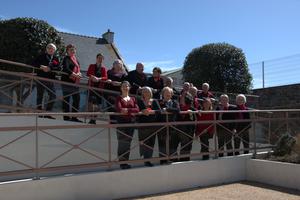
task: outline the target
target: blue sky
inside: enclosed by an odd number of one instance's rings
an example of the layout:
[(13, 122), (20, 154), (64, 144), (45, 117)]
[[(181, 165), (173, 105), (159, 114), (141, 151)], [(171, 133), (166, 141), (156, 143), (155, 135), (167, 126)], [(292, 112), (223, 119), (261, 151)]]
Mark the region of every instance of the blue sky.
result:
[(300, 0), (170, 0), (105, 0), (66, 1), (52, 0), (48, 1), (34, 0), (23, 1), (19, 0), (0, 0), (1, 4), (0, 11), (0, 17), (6, 19), (18, 17), (32, 17), (45, 20), (61, 31), (69, 32), (92, 36), (101, 36), (108, 28), (115, 32), (115, 42), (126, 63), (131, 66), (140, 61), (146, 63), (146, 72), (154, 66), (159, 66), (166, 70), (181, 67), (187, 54), (194, 48), (213, 42), (227, 42), (244, 50), (249, 64), (261, 61), (300, 53), (300, 28), (299, 24), (300, 16)]

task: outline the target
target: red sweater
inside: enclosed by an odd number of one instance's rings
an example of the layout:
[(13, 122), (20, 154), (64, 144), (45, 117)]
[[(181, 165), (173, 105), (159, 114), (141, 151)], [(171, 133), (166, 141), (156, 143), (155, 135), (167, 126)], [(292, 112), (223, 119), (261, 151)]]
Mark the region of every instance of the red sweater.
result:
[[(96, 74), (96, 69), (97, 65), (95, 64), (91, 64), (91, 66), (90, 64), (87, 72), (87, 76), (91, 77), (90, 76), (92, 75), (97, 77)], [(107, 71), (105, 67), (103, 66), (101, 66), (100, 71), (101, 75), (102, 76), (97, 78), (102, 78), (102, 80), (106, 81), (108, 77), (107, 75)], [(98, 87), (103, 89), (105, 86), (105, 82), (100, 81), (99, 83), (95, 83), (90, 80), (89, 81), (89, 85), (94, 87)]]
[[(197, 124), (196, 131), (196, 135), (199, 136), (204, 133), (202, 132), (207, 129), (207, 132), (211, 135), (213, 135), (214, 131), (214, 127), (213, 124), (209, 123), (207, 124)], [(198, 114), (197, 120), (200, 121), (213, 121), (214, 119), (214, 114), (212, 113), (207, 113), (203, 114), (203, 112), (200, 117)]]
[(118, 119), (116, 120), (120, 123), (133, 122), (134, 116), (132, 116), (132, 113), (137, 113), (139, 112), (139, 108), (137, 103), (135, 97), (130, 97), (130, 100), (125, 102), (121, 96), (118, 96), (116, 100), (116, 110), (117, 112), (121, 112), (121, 109), (126, 108), (127, 108), (128, 112), (127, 115), (121, 115), (117, 117)]

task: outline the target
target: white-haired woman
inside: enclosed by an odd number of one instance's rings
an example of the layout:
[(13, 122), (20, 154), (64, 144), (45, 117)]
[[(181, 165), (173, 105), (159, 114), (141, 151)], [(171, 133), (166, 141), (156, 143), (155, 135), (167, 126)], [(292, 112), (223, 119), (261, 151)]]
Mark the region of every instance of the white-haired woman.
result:
[[(139, 122), (142, 123), (151, 123), (156, 122), (158, 121), (157, 117), (157, 113), (159, 110), (159, 106), (158, 101), (153, 99), (152, 96), (152, 91), (150, 87), (143, 87), (141, 91), (142, 91), (142, 94), (141, 99), (138, 100), (138, 105), (142, 113), (143, 114), (139, 116)], [(150, 126), (140, 127), (138, 130), (139, 139), (140, 143), (140, 154), (145, 158), (143, 159), (148, 159), (152, 157), (155, 140), (156, 136), (155, 131), (157, 131), (159, 127), (155, 126), (152, 126), (148, 125)], [(145, 166), (153, 166), (151, 162), (147, 161), (148, 162), (144, 162)]]
[[(172, 99), (173, 93), (173, 92), (172, 88), (168, 87), (164, 87), (162, 90), (162, 95), (163, 99), (159, 101), (161, 111), (169, 113), (170, 114), (162, 113), (160, 114), (158, 118), (160, 122), (164, 122), (169, 121), (169, 122), (176, 121), (180, 110), (179, 105), (177, 101)], [(167, 154), (167, 143), (169, 143), (169, 155), (175, 154), (176, 150), (172, 147), (174, 147), (173, 134), (177, 134), (174, 128), (170, 127), (166, 127), (169, 128), (169, 140), (167, 141), (167, 135), (166, 133), (167, 131), (168, 130), (164, 129), (158, 133), (158, 137), (159, 155), (161, 157), (165, 157)], [(169, 162), (166, 160), (162, 160), (161, 159), (160, 164), (166, 164)]]
[[(237, 122), (235, 126), (236, 132), (234, 139), (235, 155), (239, 155), (239, 151), (240, 145), (241, 139), (245, 150), (244, 151), (245, 154), (249, 153), (249, 150), (247, 150), (249, 147), (249, 130), (251, 127), (251, 122)], [(246, 98), (244, 94), (240, 94), (236, 96), (236, 102), (237, 106), (236, 109), (241, 111), (245, 111), (249, 109), (246, 106)], [(240, 113), (236, 113), (236, 119), (239, 120), (245, 120), (250, 119), (250, 116), (249, 112), (238, 112)]]
[[(55, 56), (56, 47), (53, 43), (49, 43), (46, 47), (46, 51), (35, 59), (33, 66), (37, 68), (36, 72), (37, 76), (50, 79), (55, 79), (55, 75), (56, 75), (53, 71), (58, 70), (56, 71), (61, 71), (60, 67), (59, 60), (57, 56)], [(37, 84), (37, 109), (42, 110), (43, 108), (42, 102), (43, 102), (44, 93), (47, 92), (49, 97), (45, 110), (47, 111), (51, 111), (53, 107), (54, 103), (54, 99), (56, 98), (55, 92), (55, 88), (53, 82), (43, 81), (38, 81)], [(44, 117), (53, 119), (53, 117), (49, 116), (44, 116)]]
[[(106, 85), (105, 89), (107, 89), (113, 91), (110, 93), (104, 95), (108, 97), (107, 98), (108, 102), (112, 105), (108, 110), (108, 111), (112, 112), (116, 111), (115, 110), (113, 106), (115, 104), (117, 96), (119, 95), (121, 83), (124, 81), (125, 81), (127, 74), (123, 65), (123, 62), (120, 60), (118, 59), (113, 62), (113, 64), (112, 69), (108, 70), (107, 74), (109, 79), (112, 80)], [(115, 121), (115, 120), (114, 116), (111, 116), (110, 119), (113, 124)]]
[[(235, 124), (234, 122), (228, 123), (223, 122), (217, 125), (218, 147), (219, 151), (221, 151), (225, 150), (225, 145), (227, 151), (232, 151), (227, 153), (228, 157), (233, 155), (232, 148), (232, 137)], [(224, 94), (223, 93), (220, 97), (220, 105), (215, 109), (218, 111), (226, 111), (223, 113), (218, 113), (217, 116), (217, 120), (224, 120), (222, 121), (230, 120), (234, 120), (236, 115), (234, 114), (236, 113), (229, 112), (225, 112), (231, 110), (235, 110), (234, 106), (229, 104), (229, 99), (228, 95)], [(219, 157), (223, 157), (225, 153), (219, 153)]]

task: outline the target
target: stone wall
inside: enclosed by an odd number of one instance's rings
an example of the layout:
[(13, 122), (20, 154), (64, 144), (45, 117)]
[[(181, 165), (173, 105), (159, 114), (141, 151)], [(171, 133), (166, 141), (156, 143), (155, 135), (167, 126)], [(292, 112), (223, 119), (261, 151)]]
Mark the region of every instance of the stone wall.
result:
[(257, 107), (255, 108), (262, 109), (300, 109), (300, 84), (292, 84), (294, 85), (289, 85), (273, 87), (258, 89), (253, 90), (253, 95), (259, 95)]

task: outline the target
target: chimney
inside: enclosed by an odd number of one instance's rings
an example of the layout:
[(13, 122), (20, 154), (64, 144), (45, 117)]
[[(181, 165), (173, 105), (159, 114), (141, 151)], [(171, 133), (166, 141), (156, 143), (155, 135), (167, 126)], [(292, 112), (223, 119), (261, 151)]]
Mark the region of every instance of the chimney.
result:
[(114, 41), (114, 32), (111, 32), (109, 28), (108, 31), (106, 33), (102, 34), (102, 38), (103, 38), (110, 44), (112, 44)]

